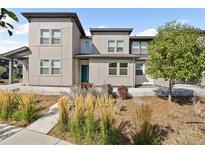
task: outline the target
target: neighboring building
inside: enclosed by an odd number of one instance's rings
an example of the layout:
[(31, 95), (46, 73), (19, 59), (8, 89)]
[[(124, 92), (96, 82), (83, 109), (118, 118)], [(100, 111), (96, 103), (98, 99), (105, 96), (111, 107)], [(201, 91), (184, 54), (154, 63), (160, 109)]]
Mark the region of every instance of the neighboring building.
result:
[[(131, 36), (132, 28), (90, 28), (91, 36), (86, 36), (85, 32), (76, 13), (68, 12), (27, 12), (22, 14), (29, 20), (29, 47), (23, 47), (4, 54), (5, 57), (10, 58), (10, 67), (12, 70), (12, 62), (14, 58), (22, 60), (23, 64), (23, 81), (31, 85), (56, 86), (70, 86), (84, 82), (92, 83), (98, 86), (105, 84), (110, 83), (114, 86), (124, 85), (133, 87), (138, 86), (152, 86), (153, 84), (166, 83), (159, 80), (154, 80), (149, 77), (145, 71), (145, 63), (148, 58), (148, 43), (155, 38), (151, 36)], [(12, 77), (11, 72), (10, 70), (10, 76)]]
[[(10, 78), (9, 77), (9, 59), (4, 57), (0, 55), (0, 66), (4, 67), (5, 68), (5, 72), (4, 73), (1, 77), (1, 78), (6, 79)], [(23, 71), (22, 69), (23, 65), (21, 61), (14, 60), (13, 63), (14, 69), (18, 78), (21, 78), (23, 75)]]

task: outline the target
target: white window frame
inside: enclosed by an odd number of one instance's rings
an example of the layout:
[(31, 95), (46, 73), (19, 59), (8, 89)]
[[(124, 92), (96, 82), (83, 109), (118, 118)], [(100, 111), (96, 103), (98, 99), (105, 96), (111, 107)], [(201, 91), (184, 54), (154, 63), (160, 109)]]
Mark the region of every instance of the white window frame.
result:
[[(61, 60), (59, 59), (52, 59), (51, 62), (51, 74), (53, 75), (57, 75), (61, 74)], [(53, 66), (53, 61), (55, 61), (55, 60), (60, 62), (60, 66), (58, 67)], [(60, 74), (54, 74), (53, 72), (53, 68), (58, 68), (60, 70), (59, 73)]]
[[(50, 29), (51, 33), (51, 42), (50, 43), (54, 45), (58, 45), (61, 44), (61, 29), (57, 28), (53, 29)], [(59, 30), (60, 36), (58, 37), (53, 36), (53, 31), (55, 30)], [(59, 39), (59, 43), (55, 44), (53, 43), (53, 39), (55, 39), (55, 38)]]
[[(49, 29), (43, 28), (41, 29), (40, 30), (40, 45), (46, 45), (44, 46), (49, 45), (61, 45), (62, 40), (62, 36), (61, 29), (59, 28), (55, 28)], [(60, 32), (60, 37), (54, 37), (53, 34), (53, 30), (59, 30)], [(49, 34), (49, 36), (47, 37), (43, 37), (41, 31), (44, 30), (48, 30)], [(53, 38), (59, 38), (60, 39), (60, 43), (56, 44), (53, 43)], [(41, 42), (42, 38), (48, 38), (48, 43), (44, 44), (43, 42), (42, 44), (42, 40)]]
[[(148, 53), (148, 41), (141, 41), (140, 44), (140, 54), (142, 54), (142, 50), (145, 50), (147, 55)], [(142, 43), (145, 43), (146, 45), (147, 46), (142, 46)], [(143, 54), (145, 54), (144, 52)]]
[[(133, 41), (132, 44), (132, 48), (131, 49), (133, 54), (140, 54), (141, 53), (141, 49), (140, 48), (141, 44), (140, 41)], [(134, 46), (134, 42), (137, 42), (139, 46)], [(137, 50), (139, 51), (134, 51), (134, 49)]]
[[(128, 76), (129, 74), (129, 61), (127, 60), (119, 60), (119, 74), (117, 75), (122, 76)], [(127, 75), (120, 75), (120, 70), (123, 69), (127, 69)], [(127, 68), (122, 68), (120, 67), (120, 63), (127, 63)]]
[[(40, 29), (40, 44), (43, 45), (49, 45), (50, 43), (50, 30), (45, 28), (46, 29)], [(44, 30), (48, 30), (49, 36), (47, 37), (42, 36), (42, 31)], [(42, 40), (43, 38), (47, 38), (48, 39), (48, 43), (44, 44), (46, 43), (42, 43), (43, 41)]]
[[(114, 53), (116, 50), (116, 41), (114, 40), (108, 40), (107, 45), (107, 49), (108, 53)], [(109, 47), (109, 42), (113, 42), (114, 43), (114, 47)], [(109, 48), (114, 48), (114, 50), (113, 51), (109, 51)]]
[[(116, 40), (116, 51), (117, 53), (121, 53), (124, 52), (124, 41), (122, 40)], [(118, 47), (118, 42), (122, 42), (123, 46), (122, 47)], [(118, 48), (122, 48), (122, 51), (118, 51)]]
[[(111, 60), (109, 61), (108, 62), (108, 76), (117, 76), (118, 74), (118, 61), (116, 60)], [(115, 69), (116, 68), (116, 75), (111, 75), (109, 74), (110, 66), (109, 64), (111, 63), (117, 63), (117, 67), (110, 67), (112, 68), (110, 69)]]
[[(108, 63), (108, 74), (107, 72), (108, 76), (119, 76), (117, 77), (122, 76), (129, 76), (129, 61), (127, 60), (109, 60)], [(116, 68), (117, 70), (117, 74), (115, 75), (110, 75), (109, 72), (110, 67), (109, 66), (110, 63), (115, 63), (113, 62), (117, 63), (117, 68)], [(127, 65), (127, 75), (120, 75), (120, 63), (125, 63), (126, 61)]]
[[(40, 75), (49, 75), (50, 73), (50, 60), (48, 59), (40, 59)], [(41, 69), (45, 69), (44, 68), (48, 69), (48, 73), (46, 74), (41, 73)], [(48, 66), (42, 66), (41, 63), (43, 61), (48, 61)]]

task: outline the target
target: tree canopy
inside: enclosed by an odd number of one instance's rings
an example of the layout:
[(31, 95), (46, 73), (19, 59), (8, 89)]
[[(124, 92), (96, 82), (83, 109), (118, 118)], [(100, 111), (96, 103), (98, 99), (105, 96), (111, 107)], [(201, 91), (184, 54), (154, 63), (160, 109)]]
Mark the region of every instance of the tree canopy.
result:
[(16, 14), (11, 11), (6, 10), (8, 9), (2, 8), (1, 7), (0, 16), (0, 25), (1, 27), (6, 28), (10, 36), (14, 33), (12, 32), (13, 28), (14, 28), (12, 24), (7, 22), (4, 20), (2, 19), (5, 19), (9, 17), (17, 22), (18, 22), (18, 17), (15, 15)]
[(172, 82), (176, 80), (185, 81), (199, 82), (202, 77), (202, 73), (205, 68), (205, 43), (204, 39), (201, 35), (201, 30), (193, 27), (187, 24), (183, 24), (176, 21), (171, 22), (167, 23), (163, 26), (158, 28), (158, 33), (156, 37), (149, 45), (149, 53), (150, 59), (147, 63), (147, 69), (148, 73), (151, 77), (156, 79), (159, 78), (163, 78), (170, 81), (172, 87)]

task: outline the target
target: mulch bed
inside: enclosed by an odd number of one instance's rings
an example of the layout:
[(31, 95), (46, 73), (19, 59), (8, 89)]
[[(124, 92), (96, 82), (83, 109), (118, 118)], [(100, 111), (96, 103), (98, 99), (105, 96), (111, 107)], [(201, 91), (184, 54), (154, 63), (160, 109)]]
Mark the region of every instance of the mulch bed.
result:
[[(135, 116), (135, 110), (138, 102), (142, 101), (149, 104), (152, 110), (152, 125), (158, 125), (166, 131), (166, 135), (161, 143), (164, 144), (205, 144), (205, 118), (196, 117), (193, 106), (191, 97), (177, 97), (173, 98), (173, 102), (171, 103), (168, 102), (167, 98), (159, 97), (135, 97), (135, 98), (124, 100), (120, 113), (115, 115), (114, 123), (116, 128), (121, 130), (124, 136), (124, 142), (121, 144), (130, 144), (130, 139), (133, 133), (134, 128), (133, 123)], [(60, 133), (56, 126), (54, 128), (49, 134), (49, 135), (68, 141), (73, 142), (68, 133)], [(200, 96), (201, 107), (205, 109), (205, 98)]]

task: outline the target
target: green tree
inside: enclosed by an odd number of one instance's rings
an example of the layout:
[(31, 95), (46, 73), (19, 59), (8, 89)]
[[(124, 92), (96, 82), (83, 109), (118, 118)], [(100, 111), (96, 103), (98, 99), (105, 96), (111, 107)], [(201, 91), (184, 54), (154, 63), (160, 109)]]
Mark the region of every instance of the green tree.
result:
[(1, 78), (1, 77), (5, 71), (5, 68), (1, 66), (0, 67), (0, 80)]
[(5, 19), (9, 17), (17, 22), (18, 22), (18, 17), (15, 15), (16, 14), (11, 11), (6, 10), (8, 9), (2, 8), (1, 7), (0, 16), (0, 26), (7, 29), (8, 32), (11, 37), (13, 33), (12, 31), (13, 29), (14, 28), (12, 24), (7, 22), (4, 20), (2, 19)]
[(191, 81), (196, 83), (199, 82), (202, 77), (202, 73), (205, 68), (205, 52), (204, 39), (201, 35), (201, 30), (193, 27), (187, 24), (183, 24), (176, 21), (171, 22), (167, 23), (163, 26), (158, 28), (158, 33), (156, 37), (149, 45), (149, 53), (150, 59), (147, 63), (147, 69), (148, 73), (153, 79), (162, 78), (169, 81), (169, 94), (168, 99), (171, 103), (172, 95), (172, 91), (173, 85), (175, 80), (184, 81)]

